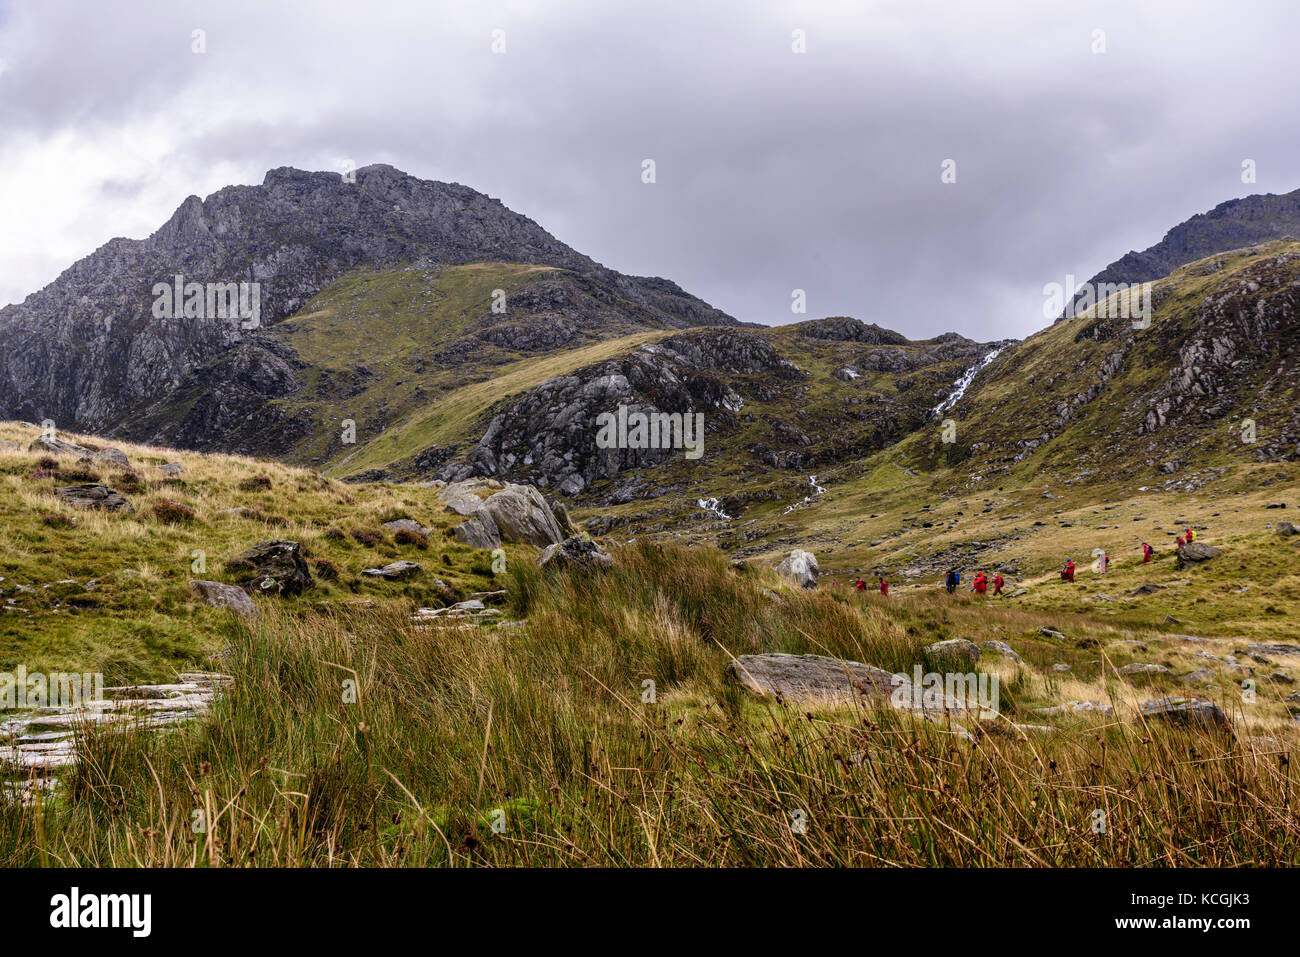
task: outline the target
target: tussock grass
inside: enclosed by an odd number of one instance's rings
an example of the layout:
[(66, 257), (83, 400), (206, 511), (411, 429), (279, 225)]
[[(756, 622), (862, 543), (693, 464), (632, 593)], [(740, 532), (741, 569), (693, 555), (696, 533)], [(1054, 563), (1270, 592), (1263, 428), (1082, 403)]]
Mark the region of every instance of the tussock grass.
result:
[[(824, 592), (805, 593), (779, 584), (767, 572), (737, 571), (717, 551), (639, 543), (615, 550), (616, 568), (606, 573), (543, 573), (527, 562), (511, 563), (508, 610), (528, 618), (520, 628), (419, 627), (398, 607), (344, 608), (311, 617), (272, 607), (256, 626), (231, 625), (233, 689), (206, 720), (160, 734), (90, 732), (60, 794), (40, 808), (0, 807), (0, 863), (96, 866), (421, 866), (1200, 865), (1295, 864), (1300, 854), (1289, 738), (1267, 744), (1242, 736), (1195, 733), (1134, 721), (1075, 720), (1052, 732), (1022, 732), (1003, 719), (978, 726), (970, 743), (944, 724), (926, 724), (889, 709), (810, 709), (751, 699), (722, 681), (728, 654), (777, 650), (838, 655), (901, 671), (923, 659), (924, 642), (883, 610)], [(1010, 696), (1038, 678), (1011, 667)], [(655, 702), (642, 701), (647, 679), (655, 683)]]

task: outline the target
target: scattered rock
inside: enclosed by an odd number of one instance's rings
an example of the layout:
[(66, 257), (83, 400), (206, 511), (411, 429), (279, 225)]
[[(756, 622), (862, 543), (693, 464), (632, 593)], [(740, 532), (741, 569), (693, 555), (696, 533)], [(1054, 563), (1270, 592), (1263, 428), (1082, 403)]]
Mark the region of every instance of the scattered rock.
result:
[(28, 448), (28, 452), (37, 452), (55, 455), (71, 455), (79, 458), (84, 457), (89, 458), (92, 454), (89, 450), (79, 445), (56, 438), (42, 435), (32, 442)]
[(362, 575), (381, 578), (392, 581), (403, 580), (414, 576), (422, 572), (422, 568), (418, 563), (407, 560), (401, 560), (386, 565), (381, 568), (372, 568), (363, 570)]
[(1205, 685), (1214, 681), (1216, 677), (1215, 671), (1203, 668), (1192, 671), (1183, 677), (1183, 683), (1190, 686)]
[(219, 608), (226, 608), (247, 619), (256, 618), (258, 612), (250, 597), (241, 588), (217, 582), (201, 580), (191, 580), (190, 584), (207, 605)]
[(414, 520), (405, 518), (383, 523), (383, 528), (392, 532), (405, 531), (414, 532), (427, 537), (429, 534), (429, 530), (418, 522)]
[(1045, 637), (1061, 640), (1067, 640), (1065, 635), (1062, 633), (1053, 629), (1044, 626), (1039, 628), (1039, 634)]
[(121, 494), (103, 485), (91, 484), (57, 487), (55, 491), (56, 496), (70, 505), (80, 508), (113, 511), (124, 511), (131, 515), (136, 511)]
[(1300, 646), (1284, 644), (1267, 644), (1254, 643), (1246, 645), (1249, 653), (1270, 656), (1285, 656), (1300, 655)]
[(815, 588), (819, 573), (819, 566), (815, 555), (810, 551), (796, 549), (775, 567), (778, 573), (804, 588)]
[(1129, 594), (1134, 597), (1152, 594), (1166, 587), (1163, 585), (1148, 582), (1140, 585)]
[(1072, 667), (1067, 663), (1056, 663), (1051, 665), (1049, 670), (1058, 673), (1068, 673), (1072, 671)]
[(125, 453), (118, 449), (114, 448), (106, 448), (95, 452), (90, 456), (93, 462), (106, 463), (124, 468), (130, 468), (130, 462)]
[(1034, 709), (1033, 713), (1046, 716), (1066, 714), (1076, 714), (1095, 713), (1107, 717), (1114, 717), (1114, 707), (1099, 702), (1074, 700), (1055, 706)]
[(1023, 663), (1023, 659), (1017, 652), (1004, 642), (996, 640), (990, 640), (982, 643), (981, 648), (986, 651), (1011, 658), (1018, 663)]
[(314, 587), (314, 583), (298, 542), (283, 540), (271, 540), (256, 544), (238, 556), (236, 560), (252, 564), (255, 568), (252, 576), (238, 583), (248, 593), (268, 594), (273, 593), (289, 596), (296, 595)]
[(979, 659), (980, 649), (974, 642), (961, 638), (956, 638), (934, 643), (926, 647), (926, 652), (931, 655), (939, 657), (949, 656), (954, 657), (964, 657), (973, 663)]
[(1278, 536), (1287, 537), (1297, 534), (1299, 530), (1289, 521), (1278, 521), (1275, 526), (1275, 532)]
[(169, 462), (157, 467), (163, 474), (170, 477), (174, 477), (183, 474), (185, 470), (180, 462)]
[(1228, 720), (1222, 709), (1216, 703), (1204, 698), (1168, 697), (1141, 702), (1141, 714), (1143, 718), (1156, 718), (1183, 726), (1222, 729), (1228, 729)]
[(1147, 663), (1133, 662), (1117, 668), (1117, 672), (1122, 675), (1151, 674), (1165, 674), (1169, 673), (1170, 669), (1163, 665), (1151, 663)]
[(558, 567), (608, 568), (613, 565), (613, 558), (594, 541), (574, 536), (566, 539), (562, 542), (548, 546), (538, 555), (538, 563), (541, 568)]

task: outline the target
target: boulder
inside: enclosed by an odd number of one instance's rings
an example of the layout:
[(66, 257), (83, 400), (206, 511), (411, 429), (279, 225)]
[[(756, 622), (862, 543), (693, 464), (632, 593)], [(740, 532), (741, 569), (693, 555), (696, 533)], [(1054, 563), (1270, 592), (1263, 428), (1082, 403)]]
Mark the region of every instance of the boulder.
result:
[(254, 575), (238, 583), (246, 592), (264, 594), (273, 593), (289, 596), (296, 595), (314, 587), (314, 583), (298, 542), (283, 540), (271, 540), (256, 544), (238, 556), (238, 560), (250, 563), (255, 567)]
[(977, 661), (980, 655), (980, 649), (975, 643), (967, 639), (955, 638), (930, 644), (925, 649), (928, 654), (937, 657), (961, 657), (973, 662)]
[(499, 531), (491, 516), (484, 512), (480, 512), (471, 516), (453, 530), (454, 536), (460, 541), (472, 547), (482, 549), (495, 549), (501, 545), (501, 539)]
[(1300, 646), (1279, 643), (1269, 644), (1252, 643), (1247, 645), (1247, 650), (1252, 654), (1268, 656), (1285, 656), (1300, 655)]
[(362, 574), (372, 577), (376, 577), (392, 581), (401, 580), (412, 577), (422, 572), (422, 567), (416, 562), (405, 560), (401, 560), (386, 565), (381, 568), (372, 568), (363, 570)]
[(445, 505), (447, 510), (466, 517), (473, 515), (482, 508), (483, 502), (476, 493), (480, 489), (487, 487), (487, 483), (481, 479), (472, 479), (464, 481), (457, 482), (439, 490), (436, 497)]
[(759, 698), (778, 698), (804, 705), (814, 704), (840, 706), (864, 699), (884, 703), (899, 709), (913, 711), (930, 720), (943, 713), (968, 713), (966, 704), (938, 689), (918, 686), (905, 675), (893, 673), (855, 661), (812, 655), (772, 653), (739, 656), (728, 663), (724, 677)]
[(91, 456), (92, 461), (98, 463), (104, 463), (125, 468), (130, 468), (130, 463), (129, 458), (121, 450), (114, 448), (106, 448), (95, 452)]
[(1033, 713), (1045, 716), (1063, 715), (1098, 714), (1105, 717), (1112, 717), (1114, 713), (1114, 707), (1100, 702), (1073, 700), (1059, 705), (1034, 709)]
[(170, 462), (156, 467), (165, 475), (171, 477), (177, 476), (184, 473), (184, 469), (180, 462)]
[(1120, 667), (1117, 670), (1119, 674), (1124, 675), (1147, 674), (1164, 674), (1169, 673), (1169, 667), (1158, 664), (1133, 662)]
[(1177, 568), (1183, 568), (1190, 564), (1199, 563), (1217, 557), (1220, 553), (1219, 548), (1200, 542), (1191, 542), (1179, 547), (1177, 551)]
[(56, 496), (68, 504), (80, 508), (113, 511), (123, 511), (132, 514), (136, 511), (121, 494), (103, 485), (92, 484), (57, 487), (55, 491)]
[(571, 536), (560, 543), (551, 545), (542, 550), (538, 557), (538, 563), (541, 568), (560, 567), (607, 568), (613, 566), (613, 558), (594, 541)]
[(482, 504), (482, 510), (495, 524), (503, 542), (526, 543), (541, 548), (564, 541), (565, 537), (553, 512), (540, 492), (532, 486), (510, 484), (504, 489), (488, 497)]
[(206, 604), (219, 608), (226, 608), (247, 619), (254, 619), (258, 614), (257, 609), (248, 595), (241, 588), (221, 583), (202, 580), (191, 580), (190, 584)]
[(1165, 588), (1164, 585), (1147, 582), (1140, 585), (1129, 594), (1133, 597), (1142, 596), (1154, 593)]
[(28, 446), (28, 451), (56, 455), (69, 455), (77, 457), (91, 457), (92, 453), (82, 446), (53, 437), (41, 435)]
[(383, 523), (383, 528), (392, 532), (405, 531), (414, 532), (427, 537), (430, 533), (428, 529), (415, 520), (405, 518)]
[(1211, 700), (1203, 698), (1169, 697), (1141, 702), (1141, 716), (1147, 719), (1158, 719), (1182, 726), (1218, 729), (1228, 729), (1228, 720), (1222, 709)]
[(778, 573), (804, 588), (815, 588), (819, 573), (819, 566), (815, 555), (810, 551), (796, 549), (775, 567)]
[(1065, 635), (1058, 631), (1045, 626), (1043, 626), (1038, 629), (1040, 635), (1042, 636), (1059, 640), (1067, 640)]
[(1204, 685), (1213, 682), (1216, 677), (1215, 672), (1209, 669), (1202, 668), (1190, 672), (1184, 676), (1182, 680), (1184, 684), (1191, 686), (1198, 685)]
[(1023, 659), (1017, 652), (1004, 642), (996, 640), (990, 640), (982, 643), (981, 648), (985, 651), (1007, 657), (1012, 659), (1018, 663), (1023, 663)]

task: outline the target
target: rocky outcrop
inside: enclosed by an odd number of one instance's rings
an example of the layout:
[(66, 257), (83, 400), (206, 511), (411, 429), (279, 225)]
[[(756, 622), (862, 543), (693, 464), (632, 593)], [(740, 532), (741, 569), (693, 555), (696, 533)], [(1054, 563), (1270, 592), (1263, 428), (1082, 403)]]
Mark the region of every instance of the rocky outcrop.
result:
[(83, 484), (56, 488), (55, 493), (58, 498), (68, 504), (79, 508), (109, 511), (118, 511), (134, 514), (135, 510), (121, 494), (107, 486), (96, 484)]
[(679, 417), (676, 441), (645, 448), (598, 448), (599, 416), (625, 407), (628, 413), (664, 413), (680, 417), (703, 413), (705, 434), (729, 428), (744, 405), (743, 397), (730, 383), (731, 377), (762, 373), (769, 378), (798, 379), (801, 374), (761, 333), (730, 329), (695, 332), (643, 345), (626, 357), (596, 364), (544, 382), (512, 402), (494, 416), (479, 443), (462, 458), (441, 468), (440, 477), (453, 482), (475, 476), (508, 476), (576, 496), (593, 482), (611, 478), (626, 470), (652, 466), (686, 454), (685, 441), (699, 439)]
[(973, 664), (980, 658), (980, 648), (973, 642), (967, 639), (955, 638), (934, 643), (927, 646), (925, 650), (930, 655), (940, 659), (947, 658), (962, 658)]
[[(450, 511), (468, 518), (453, 531), (458, 540), (477, 548), (494, 548), (503, 543), (530, 544), (540, 548), (564, 540), (565, 532), (548, 502), (535, 487), (510, 483), (504, 484), (482, 479), (468, 479), (447, 486), (438, 492), (438, 498)], [(494, 491), (483, 499), (478, 493), (486, 489)]]
[(795, 549), (776, 566), (776, 572), (803, 588), (814, 588), (817, 583), (819, 572), (819, 566), (815, 555), (811, 552), (799, 549)]
[(233, 565), (243, 568), (252, 567), (250, 572), (242, 576), (239, 585), (250, 594), (274, 594), (286, 596), (297, 595), (314, 587), (314, 583), (298, 542), (283, 540), (272, 540), (258, 543), (239, 555)]

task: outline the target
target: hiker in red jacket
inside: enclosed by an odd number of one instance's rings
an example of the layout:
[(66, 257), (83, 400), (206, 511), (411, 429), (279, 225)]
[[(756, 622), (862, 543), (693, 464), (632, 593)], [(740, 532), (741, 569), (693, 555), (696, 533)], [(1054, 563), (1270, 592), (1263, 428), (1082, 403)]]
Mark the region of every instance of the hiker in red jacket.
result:
[(855, 586), (856, 590), (860, 592), (865, 592), (866, 588), (865, 582), (859, 577), (856, 579)]
[(999, 573), (994, 576), (993, 583), (994, 588), (993, 595), (996, 596), (1001, 595), (1004, 584), (1004, 580), (1000, 573)]
[(1186, 540), (1181, 536), (1179, 536), (1176, 541), (1176, 545), (1180, 548), (1187, 544)]
[(1152, 558), (1153, 549), (1149, 544), (1144, 542), (1141, 547), (1143, 551), (1143, 563), (1150, 563)]
[(1194, 530), (1189, 527), (1185, 527), (1185, 538), (1187, 543), (1195, 542), (1196, 538), (1196, 534)]
[(882, 595), (887, 595), (889, 590), (889, 586), (886, 580), (882, 576), (879, 581), (879, 593)]
[(985, 595), (987, 588), (987, 579), (984, 573), (980, 570), (975, 577), (972, 584), (973, 591), (980, 595)]
[(1072, 558), (1067, 562), (1061, 574), (1062, 578), (1070, 582), (1075, 582), (1075, 564)]

